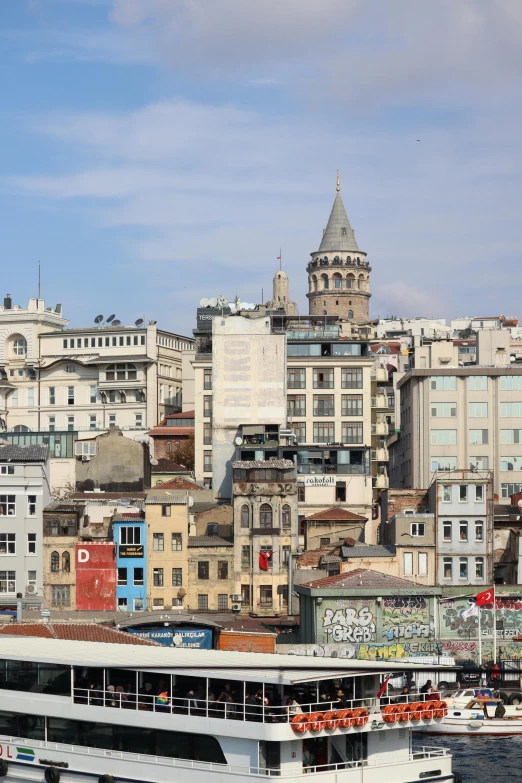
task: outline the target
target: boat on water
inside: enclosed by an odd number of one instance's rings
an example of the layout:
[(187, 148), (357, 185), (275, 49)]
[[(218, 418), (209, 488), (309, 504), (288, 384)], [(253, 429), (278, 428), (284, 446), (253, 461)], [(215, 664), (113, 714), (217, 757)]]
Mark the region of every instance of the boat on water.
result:
[[(399, 716), (376, 695), (381, 691), (382, 663), (301, 658), (280, 655), (166, 648), (43, 639), (3, 637), (0, 652), (0, 777), (7, 781), (49, 783), (112, 783), (118, 781), (157, 783), (242, 783), (269, 776), (301, 781), (304, 773), (326, 783), (382, 783), (384, 774), (388, 783), (455, 781), (460, 777), (452, 771), (451, 756), (445, 748), (412, 747), (412, 726), (440, 723), (445, 709), (418, 710), (402, 708)], [(400, 668), (400, 664), (386, 663), (387, 669)]]
[[(459, 707), (458, 699), (453, 699), (453, 703), (448, 705), (447, 713), (441, 721), (423, 725), (416, 726), (415, 731), (420, 733), (470, 735), (522, 735), (522, 708), (513, 706), (504, 707), (502, 701), (496, 697), (478, 695), (466, 701)], [(495, 717), (497, 707), (502, 704), (503, 715)]]

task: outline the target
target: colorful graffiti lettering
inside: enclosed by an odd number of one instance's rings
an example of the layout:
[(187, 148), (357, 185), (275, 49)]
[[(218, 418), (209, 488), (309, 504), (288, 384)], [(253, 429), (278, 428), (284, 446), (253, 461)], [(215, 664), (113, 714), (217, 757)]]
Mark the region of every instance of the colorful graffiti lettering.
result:
[(329, 608), (325, 609), (323, 620), (323, 628), (328, 635), (330, 635), (335, 642), (354, 642), (354, 643), (375, 641), (376, 637), (376, 626), (373, 614), (367, 606), (359, 608), (348, 607), (343, 609), (338, 609), (335, 611)]
[[(478, 643), (471, 641), (435, 641), (427, 642), (403, 642), (388, 644), (371, 643), (349, 644), (313, 644), (291, 645), (278, 645), (278, 651), (296, 655), (306, 655), (316, 657), (327, 657), (347, 659), (372, 660), (390, 660), (426, 656), (450, 656), (459, 659), (478, 659)], [(511, 658), (518, 658), (520, 654), (519, 648), (514, 643), (499, 648), (504, 659)], [(489, 644), (483, 645), (483, 653), (486, 658), (492, 656), (492, 649)]]
[(421, 609), (427, 609), (427, 604), (425, 596), (396, 596), (394, 597), (384, 598), (384, 604), (385, 608), (396, 609), (408, 608)]
[[(496, 612), (489, 608), (480, 608), (480, 623), (482, 636), (493, 637), (495, 618), (496, 613), (497, 631), (497, 638), (509, 639), (522, 633), (522, 603), (521, 599), (505, 598), (497, 598), (496, 603)], [(445, 602), (441, 607), (441, 627), (446, 633), (478, 637), (478, 628), (479, 622), (478, 613), (467, 599), (460, 601)]]
[(382, 635), (390, 641), (393, 639), (410, 639), (417, 637), (429, 638), (431, 629), (429, 624), (413, 624), (409, 625), (393, 626), (387, 630), (383, 631)]

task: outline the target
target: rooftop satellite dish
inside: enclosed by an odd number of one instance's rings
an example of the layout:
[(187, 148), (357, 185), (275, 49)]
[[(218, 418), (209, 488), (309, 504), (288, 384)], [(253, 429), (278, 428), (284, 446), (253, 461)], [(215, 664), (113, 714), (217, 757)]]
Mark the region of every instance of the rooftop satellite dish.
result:
[(111, 314), (106, 320), (107, 323), (111, 323), (115, 318), (116, 317), (115, 314)]
[(217, 307), (218, 302), (216, 298), (211, 298), (209, 301), (209, 306), (212, 307)]
[(236, 312), (236, 306), (231, 304), (230, 309), (231, 314), (235, 314)]
[(99, 314), (101, 315), (97, 315), (94, 320), (94, 323), (98, 324), (102, 322), (103, 320), (103, 315)]
[(218, 306), (221, 308), (225, 308), (228, 306), (228, 302), (226, 298), (222, 296), (219, 296), (218, 299)]
[(111, 325), (113, 326), (117, 326), (121, 325), (121, 321), (117, 319), (115, 320), (113, 320)]
[(204, 308), (208, 307), (209, 305), (209, 301), (207, 298), (203, 297), (200, 301), (200, 306)]
[(140, 318), (135, 321), (135, 326), (140, 327), (143, 325), (144, 321), (144, 319), (142, 318)]

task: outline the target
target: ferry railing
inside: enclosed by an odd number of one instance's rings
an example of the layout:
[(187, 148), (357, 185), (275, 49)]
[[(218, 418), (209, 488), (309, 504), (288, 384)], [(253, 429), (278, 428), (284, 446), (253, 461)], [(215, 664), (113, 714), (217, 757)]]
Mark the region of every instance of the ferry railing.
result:
[(370, 715), (379, 715), (383, 707), (389, 704), (409, 703), (422, 701), (428, 699), (438, 700), (441, 696), (434, 694), (400, 694), (396, 696), (370, 697), (359, 699), (342, 698), (334, 701), (320, 701), (308, 703), (296, 703), (282, 706), (270, 704), (268, 698), (256, 700), (255, 696), (246, 702), (233, 701), (231, 697), (212, 699), (197, 698), (195, 694), (188, 694), (184, 697), (173, 697), (163, 693), (143, 692), (139, 693), (119, 691), (110, 687), (106, 690), (94, 688), (74, 688), (74, 703), (113, 708), (139, 710), (167, 714), (268, 723), (289, 723), (297, 714), (307, 714), (333, 712), (343, 709), (352, 709), (365, 708)]

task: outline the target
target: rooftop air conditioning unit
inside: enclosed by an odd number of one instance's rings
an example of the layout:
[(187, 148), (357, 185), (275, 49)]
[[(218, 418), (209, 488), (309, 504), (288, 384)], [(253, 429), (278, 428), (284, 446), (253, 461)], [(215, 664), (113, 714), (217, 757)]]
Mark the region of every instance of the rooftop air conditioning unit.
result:
[(232, 610), (235, 612), (240, 612), (241, 610), (241, 603), (237, 602), (232, 604)]
[(37, 588), (35, 584), (28, 584), (26, 587), (26, 594), (36, 594), (37, 590)]
[(233, 602), (241, 602), (242, 600), (242, 595), (240, 594), (235, 594), (231, 596)]

